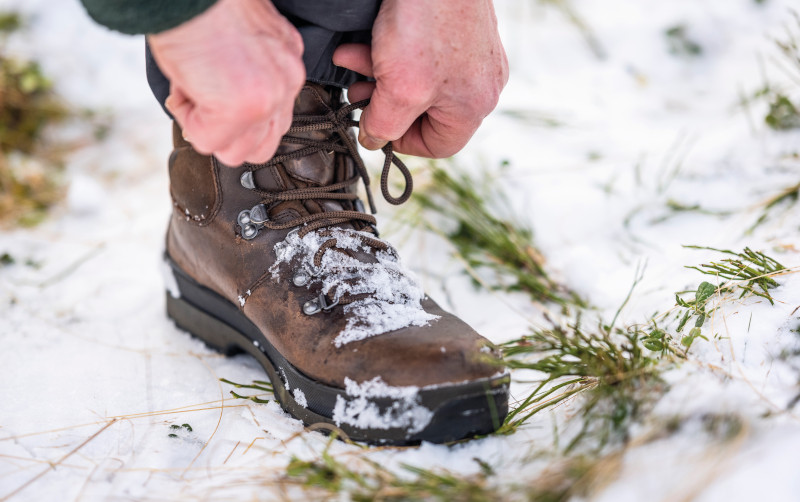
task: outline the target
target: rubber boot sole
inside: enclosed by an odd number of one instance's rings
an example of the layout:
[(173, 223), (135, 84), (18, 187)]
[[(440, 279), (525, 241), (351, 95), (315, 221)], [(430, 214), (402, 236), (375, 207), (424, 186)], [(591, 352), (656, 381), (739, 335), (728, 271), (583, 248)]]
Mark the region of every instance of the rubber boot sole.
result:
[(309, 426), (326, 430), (340, 430), (350, 439), (374, 444), (409, 445), (424, 441), (443, 443), (491, 433), (501, 425), (508, 411), (509, 376), (506, 372), (490, 378), (454, 384), (417, 388), (376, 386), (364, 391), (334, 387), (309, 378), (287, 361), (267, 340), (261, 332), (235, 305), (211, 290), (197, 283), (166, 257), (176, 281), (166, 295), (167, 314), (177, 326), (223, 354), (232, 355), (243, 352), (252, 355), (265, 370), (274, 388), (274, 394), (283, 409)]

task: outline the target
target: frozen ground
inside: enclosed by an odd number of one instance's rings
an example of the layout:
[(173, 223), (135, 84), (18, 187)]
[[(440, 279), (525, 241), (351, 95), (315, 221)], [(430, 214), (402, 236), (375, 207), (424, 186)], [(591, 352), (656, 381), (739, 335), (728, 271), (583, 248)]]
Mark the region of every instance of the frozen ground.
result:
[[(328, 444), (325, 435), (306, 431), (274, 403), (263, 405), (232, 399), (220, 377), (245, 383), (264, 376), (251, 358), (222, 358), (177, 329), (164, 317), (160, 262), (163, 233), (169, 212), (166, 171), (170, 125), (152, 100), (144, 80), (142, 39), (116, 35), (92, 24), (76, 2), (0, 0), (0, 9), (15, 8), (30, 15), (30, 32), (11, 44), (11, 51), (40, 59), (64, 96), (77, 105), (113, 111), (115, 118), (110, 138), (71, 154), (68, 165), (71, 184), (68, 200), (39, 228), (0, 234), (0, 252), (16, 257), (16, 264), (0, 268), (0, 500), (130, 500), (303, 498), (296, 488), (279, 483), (291, 456), (312, 459)], [(600, 308), (600, 315), (612, 314), (630, 288), (637, 265), (647, 263), (645, 277), (622, 317), (632, 322), (673, 306), (673, 292), (696, 286), (701, 277), (682, 266), (702, 263), (712, 255), (680, 247), (684, 244), (765, 250), (789, 267), (800, 267), (800, 218), (796, 209), (777, 211), (751, 234), (744, 233), (759, 217), (764, 201), (799, 180), (800, 133), (777, 133), (763, 126), (765, 103), (737, 107), (742, 95), (787, 78), (775, 63), (773, 39), (789, 21), (789, 0), (575, 1), (574, 6), (601, 46), (592, 51), (580, 31), (557, 9), (522, 0), (498, 2), (498, 12), (512, 67), (512, 77), (498, 111), (488, 119), (459, 161), (476, 169), (511, 160), (510, 171), (500, 180), (519, 210), (530, 219), (551, 272)], [(706, 329), (711, 342), (697, 341), (691, 359), (667, 376), (672, 388), (641, 426), (609, 475), (591, 497), (598, 500), (800, 500), (800, 413), (786, 407), (800, 391), (800, 363), (778, 357), (796, 343), (800, 301), (800, 278), (787, 273), (773, 294), (776, 305), (747, 299), (720, 310)], [(425, 444), (418, 448), (375, 450), (366, 454), (385, 465), (440, 466), (464, 475), (479, 472), (478, 457), (500, 471), (498, 483), (532, 481), (547, 466), (557, 438), (553, 430), (570, 416), (570, 405), (542, 414), (515, 435), (483, 439), (452, 447)], [(424, 275), (427, 290), (496, 342), (521, 335), (541, 314), (522, 297), (475, 292), (441, 241), (417, 235), (400, 246), (407, 263)], [(740, 417), (745, 427), (733, 440), (719, 442), (702, 429), (702, 416), (727, 413)], [(670, 54), (665, 30), (682, 23), (703, 52), (697, 57)], [(677, 415), (686, 419), (678, 433), (653, 439), (657, 424)], [(669, 201), (730, 215), (670, 211)], [(330, 451), (341, 459), (363, 451), (337, 442)], [(172, 438), (170, 425), (192, 424)]]

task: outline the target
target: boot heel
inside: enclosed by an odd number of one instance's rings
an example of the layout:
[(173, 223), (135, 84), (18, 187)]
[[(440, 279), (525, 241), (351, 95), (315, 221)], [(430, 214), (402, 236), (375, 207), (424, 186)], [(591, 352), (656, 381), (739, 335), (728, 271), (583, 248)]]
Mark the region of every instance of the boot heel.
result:
[(242, 336), (225, 323), (195, 307), (183, 299), (173, 297), (168, 291), (166, 298), (167, 315), (175, 322), (176, 326), (186, 331), (195, 338), (199, 339), (212, 349), (222, 353), (227, 356), (231, 356), (243, 352), (239, 345), (231, 342)]

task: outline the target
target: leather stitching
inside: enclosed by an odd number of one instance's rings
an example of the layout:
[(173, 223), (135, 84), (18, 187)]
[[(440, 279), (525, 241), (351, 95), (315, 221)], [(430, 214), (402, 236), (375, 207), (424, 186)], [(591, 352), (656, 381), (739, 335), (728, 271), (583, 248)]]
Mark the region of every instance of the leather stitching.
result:
[(222, 196), (220, 182), (218, 173), (219, 165), (214, 157), (209, 157), (211, 161), (211, 172), (214, 183), (214, 198), (215, 202), (208, 215), (202, 214), (198, 215), (193, 213), (187, 208), (178, 203), (170, 186), (170, 193), (173, 203), (174, 209), (178, 211), (180, 217), (201, 227), (206, 226), (211, 223), (221, 208)]

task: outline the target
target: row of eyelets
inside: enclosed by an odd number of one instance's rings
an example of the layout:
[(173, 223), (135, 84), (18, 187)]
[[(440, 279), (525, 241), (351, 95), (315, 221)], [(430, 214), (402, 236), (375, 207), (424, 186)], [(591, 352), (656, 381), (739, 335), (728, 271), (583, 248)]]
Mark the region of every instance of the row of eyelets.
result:
[[(244, 239), (250, 240), (256, 237), (259, 231), (269, 219), (266, 206), (261, 203), (248, 210), (244, 210), (239, 213), (237, 220), (241, 228), (241, 234)], [(329, 311), (340, 302), (337, 298), (333, 303), (328, 303), (325, 294), (321, 293), (318, 297), (305, 302), (302, 308), (303, 313), (307, 315), (313, 315), (321, 311)], [(295, 286), (300, 287), (305, 286), (314, 275), (319, 275), (318, 271), (311, 272), (304, 267), (297, 270), (293, 276), (292, 281)], [(256, 189), (252, 171), (245, 171), (240, 177), (240, 182), (243, 187), (251, 190)], [(355, 204), (358, 211), (364, 212), (364, 206), (360, 199), (356, 199)]]
[(260, 230), (268, 220), (267, 209), (264, 204), (259, 204), (248, 210), (244, 210), (240, 212), (237, 218), (237, 221), (241, 228), (241, 233), (242, 237), (248, 240), (255, 238)]
[[(263, 228), (265, 222), (269, 220), (266, 206), (263, 204), (258, 204), (249, 210), (244, 210), (239, 213), (237, 220), (241, 228), (241, 234), (244, 239), (250, 240), (256, 237), (260, 229)], [(240, 182), (243, 187), (251, 190), (256, 189), (252, 171), (245, 171), (240, 177)]]

